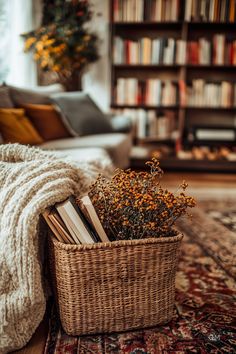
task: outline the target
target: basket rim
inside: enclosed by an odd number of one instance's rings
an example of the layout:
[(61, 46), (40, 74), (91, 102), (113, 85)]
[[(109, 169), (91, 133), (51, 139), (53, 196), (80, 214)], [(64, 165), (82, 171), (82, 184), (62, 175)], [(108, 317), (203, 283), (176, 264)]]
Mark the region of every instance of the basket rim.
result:
[(152, 238), (137, 239), (129, 240), (122, 240), (106, 242), (98, 242), (90, 244), (68, 244), (60, 242), (53, 236), (49, 236), (50, 241), (51, 241), (56, 248), (64, 250), (77, 251), (89, 250), (96, 249), (105, 249), (122, 247), (140, 245), (169, 243), (176, 243), (181, 241), (183, 237), (183, 233), (177, 232), (179, 233), (175, 236), (166, 237)]

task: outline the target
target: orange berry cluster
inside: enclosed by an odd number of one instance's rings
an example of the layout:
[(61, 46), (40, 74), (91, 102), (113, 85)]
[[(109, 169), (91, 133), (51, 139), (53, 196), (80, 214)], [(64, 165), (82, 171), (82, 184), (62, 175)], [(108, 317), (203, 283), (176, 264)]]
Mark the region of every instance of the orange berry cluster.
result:
[(183, 191), (176, 195), (166, 190), (162, 189), (160, 182), (163, 172), (159, 165), (159, 161), (155, 158), (150, 161), (146, 162), (151, 171), (136, 172), (129, 169), (125, 170), (117, 169), (114, 175), (111, 179), (104, 178), (103, 176), (99, 175), (95, 183), (91, 185), (89, 195), (101, 221), (109, 237), (114, 240), (127, 239), (138, 239), (150, 237), (167, 237), (175, 235), (177, 233), (174, 227), (175, 221), (181, 216), (187, 213), (187, 208), (196, 206), (196, 202), (192, 197), (185, 195), (184, 192), (188, 185), (185, 181), (179, 186)]

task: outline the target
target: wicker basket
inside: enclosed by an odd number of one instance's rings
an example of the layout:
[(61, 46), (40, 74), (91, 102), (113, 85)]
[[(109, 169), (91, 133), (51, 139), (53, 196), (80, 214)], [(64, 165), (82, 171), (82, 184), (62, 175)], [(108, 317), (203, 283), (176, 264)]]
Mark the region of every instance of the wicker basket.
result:
[(64, 329), (69, 335), (77, 335), (120, 331), (148, 327), (167, 322), (172, 318), (175, 292), (175, 277), (180, 243), (182, 239), (181, 234), (174, 237), (125, 241), (118, 241), (106, 243), (98, 243), (90, 245), (70, 245), (61, 243), (53, 238), (49, 237), (49, 252), (50, 266), (53, 277), (55, 293), (57, 300), (61, 322)]

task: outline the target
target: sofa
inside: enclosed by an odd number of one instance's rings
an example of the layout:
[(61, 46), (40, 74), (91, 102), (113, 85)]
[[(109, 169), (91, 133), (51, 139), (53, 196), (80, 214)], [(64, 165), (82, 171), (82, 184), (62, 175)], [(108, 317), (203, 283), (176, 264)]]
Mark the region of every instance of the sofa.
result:
[[(69, 157), (76, 161), (100, 160), (107, 160), (109, 158), (113, 163), (115, 167), (124, 168), (129, 167), (129, 156), (132, 145), (131, 128), (131, 121), (126, 117), (103, 113), (87, 93), (81, 92), (65, 92), (60, 84), (56, 84), (45, 87), (39, 87), (32, 89), (21, 88), (5, 85), (0, 87), (0, 132), (5, 143), (27, 143), (31, 145), (36, 145), (45, 150), (53, 150), (57, 155)], [(24, 132), (20, 133), (23, 123), (26, 124), (26, 119), (28, 120), (27, 125), (32, 124), (31, 130), (36, 129), (35, 134), (39, 135), (36, 140), (30, 141), (23, 139)], [(10, 130), (9, 126), (4, 126), (12, 119), (17, 117), (19, 124), (18, 132), (13, 132), (16, 122), (12, 130), (12, 135), (6, 134)]]

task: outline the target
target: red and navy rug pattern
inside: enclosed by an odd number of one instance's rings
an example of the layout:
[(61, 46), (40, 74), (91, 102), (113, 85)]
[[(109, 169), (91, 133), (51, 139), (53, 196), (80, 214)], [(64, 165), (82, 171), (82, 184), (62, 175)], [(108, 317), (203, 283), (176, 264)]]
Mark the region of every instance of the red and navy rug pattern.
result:
[(168, 324), (147, 329), (122, 333), (76, 337), (68, 336), (63, 330), (54, 308), (51, 313), (49, 331), (45, 349), (45, 353), (56, 353), (109, 354), (121, 353), (126, 354), (175, 354), (194, 353), (198, 354), (213, 353), (236, 353), (236, 286), (235, 282), (236, 272), (236, 230), (235, 206), (230, 205), (226, 208), (214, 202), (207, 204), (208, 208), (203, 211), (199, 208), (194, 211), (192, 220), (186, 219), (178, 224), (178, 229), (185, 234), (176, 280), (176, 297), (174, 317)]

